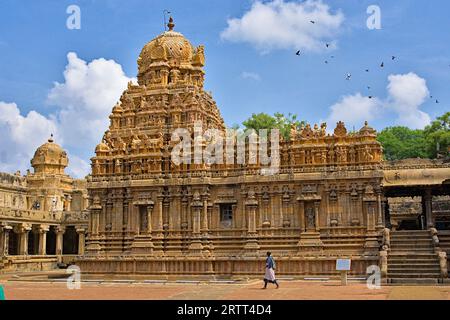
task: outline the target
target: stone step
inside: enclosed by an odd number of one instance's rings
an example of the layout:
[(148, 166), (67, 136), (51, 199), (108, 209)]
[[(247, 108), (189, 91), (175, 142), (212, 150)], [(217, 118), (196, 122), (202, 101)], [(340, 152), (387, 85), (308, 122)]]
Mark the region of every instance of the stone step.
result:
[(396, 250), (391, 250), (392, 255), (397, 255), (406, 254), (410, 256), (416, 255), (427, 254), (434, 255), (433, 251), (432, 250), (424, 249), (409, 250), (405, 249), (404, 250), (400, 249)]
[(420, 258), (429, 258), (434, 257), (432, 258), (437, 258), (437, 256), (435, 253), (427, 252), (416, 252), (418, 253), (412, 252), (396, 252), (391, 250), (389, 253), (389, 257), (409, 258), (419, 257)]
[(390, 238), (393, 239), (429, 239), (431, 238), (431, 234), (430, 233), (412, 234), (405, 234), (407, 233), (399, 234), (392, 234), (391, 232)]
[(411, 273), (394, 273), (388, 272), (387, 277), (390, 278), (409, 278), (414, 279), (414, 278), (418, 279), (427, 278), (433, 279), (435, 278), (437, 279), (441, 277), (440, 274), (441, 273), (429, 273), (431, 272), (423, 273), (417, 273), (419, 272)]
[(422, 268), (433, 267), (439, 266), (439, 262), (437, 260), (435, 261), (422, 261), (418, 262), (404, 261), (404, 263), (396, 262), (390, 262), (388, 265), (389, 268), (400, 268), (404, 267), (413, 266), (418, 268)]
[(404, 273), (408, 274), (413, 273), (436, 273), (440, 274), (440, 268), (439, 266), (423, 267), (417, 267), (414, 265), (410, 265), (412, 266), (404, 267), (393, 267), (389, 266), (388, 269), (388, 273)]
[(401, 240), (422, 241), (430, 241), (432, 240), (431, 235), (421, 236), (412, 236), (401, 235), (397, 236), (391, 236), (391, 241)]
[(400, 248), (403, 249), (434, 249), (434, 246), (430, 243), (431, 244), (424, 243), (413, 244), (415, 243), (408, 244), (404, 243), (399, 244), (395, 244), (391, 243), (391, 250), (394, 249)]
[(436, 285), (439, 283), (439, 279), (431, 278), (388, 278), (388, 283), (400, 285), (398, 284), (409, 284), (413, 285), (422, 284), (429, 284)]
[(398, 231), (393, 231), (392, 230), (391, 235), (419, 235), (430, 234), (430, 231), (426, 230), (402, 230)]

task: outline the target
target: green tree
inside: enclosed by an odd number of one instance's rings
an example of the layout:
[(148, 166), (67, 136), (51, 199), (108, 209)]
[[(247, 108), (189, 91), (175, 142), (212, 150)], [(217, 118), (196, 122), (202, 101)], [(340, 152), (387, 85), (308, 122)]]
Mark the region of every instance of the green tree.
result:
[(429, 147), (427, 144), (427, 140), (423, 130), (413, 130), (409, 128), (400, 126), (396, 126), (394, 127), (389, 127), (382, 130), (378, 136), (378, 141), (382, 144), (384, 151), (384, 156), (386, 160), (398, 160), (408, 158), (430, 158), (431, 154), (429, 151)]
[(450, 142), (450, 112), (448, 112), (443, 115), (439, 117), (428, 126), (424, 129), (424, 133), (426, 140), (429, 154), (434, 158), (438, 157), (438, 155), (447, 156), (449, 152)]
[(269, 130), (275, 128), (280, 130), (280, 135), (282, 135), (285, 139), (289, 139), (292, 125), (295, 125), (298, 129), (301, 125), (306, 123), (304, 121), (300, 121), (297, 119), (297, 115), (290, 113), (286, 116), (284, 114), (276, 112), (273, 116), (265, 113), (252, 114), (250, 118), (243, 122), (243, 126), (247, 129), (253, 129), (257, 131), (261, 129), (265, 129)]

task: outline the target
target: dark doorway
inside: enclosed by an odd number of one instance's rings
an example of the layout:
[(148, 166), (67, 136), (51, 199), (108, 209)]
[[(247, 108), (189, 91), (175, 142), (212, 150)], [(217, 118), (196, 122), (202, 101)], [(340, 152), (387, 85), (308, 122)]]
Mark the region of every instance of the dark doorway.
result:
[(69, 255), (73, 255), (78, 254), (78, 235), (74, 226), (67, 226), (63, 238), (63, 254)]
[(31, 255), (36, 255), (38, 251), (39, 239), (39, 234), (35, 232), (32, 231), (34, 230), (32, 230), (28, 232), (28, 254)]
[(12, 230), (11, 229), (9, 233), (8, 250), (8, 255), (18, 255), (19, 253), (19, 245), (18, 240), (19, 242), (19, 237), (17, 233), (16, 233)]
[(46, 245), (46, 251), (47, 255), (56, 255), (56, 236), (55, 227), (51, 226), (47, 234)]

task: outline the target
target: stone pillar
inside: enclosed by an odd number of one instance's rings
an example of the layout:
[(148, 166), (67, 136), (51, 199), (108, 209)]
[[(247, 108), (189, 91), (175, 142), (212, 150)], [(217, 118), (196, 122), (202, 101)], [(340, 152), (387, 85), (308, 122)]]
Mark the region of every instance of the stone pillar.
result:
[(201, 213), (203, 206), (203, 202), (201, 201), (200, 194), (196, 193), (191, 204), (192, 214), (192, 238), (189, 247), (190, 252), (191, 250), (191, 254), (201, 254), (201, 250), (204, 249), (200, 239), (201, 227)]
[(299, 204), (299, 223), (301, 231), (302, 232), (304, 232), (306, 230), (305, 219), (305, 208), (304, 201), (300, 201)]
[(319, 215), (320, 201), (315, 201), (314, 204), (315, 222), (315, 231), (318, 232), (319, 232), (320, 228), (319, 221)]
[(21, 223), (17, 228), (17, 229), (19, 236), (19, 255), (28, 255), (28, 239), (29, 233), (32, 229), (31, 225), (25, 223)]
[(65, 230), (65, 228), (61, 226), (57, 226), (55, 230), (56, 234), (56, 254), (58, 257), (58, 262), (61, 262), (62, 260), (63, 248), (63, 237)]
[(203, 200), (202, 218), (201, 225), (201, 230), (203, 233), (207, 233), (208, 231), (208, 201), (207, 197), (204, 197)]
[(381, 190), (377, 190), (377, 230), (378, 228), (380, 230), (384, 228), (383, 217), (383, 208), (382, 201), (381, 196), (382, 198)]
[(192, 206), (192, 233), (195, 235), (200, 234), (200, 224), (202, 207), (200, 206)]
[(85, 249), (85, 234), (86, 230), (83, 228), (77, 228), (76, 231), (77, 232), (79, 237), (78, 248), (78, 255), (84, 255)]
[(258, 238), (256, 226), (256, 211), (258, 207), (258, 201), (255, 196), (253, 192), (249, 192), (248, 198), (245, 202), (245, 206), (248, 220), (247, 225), (247, 239), (244, 248), (247, 252), (244, 254), (253, 256), (258, 255), (258, 251), (260, 247), (258, 243)]
[(46, 255), (46, 245), (47, 233), (49, 230), (49, 226), (47, 225), (40, 225), (38, 229), (39, 239), (38, 255)]
[(151, 205), (147, 205), (146, 210), (147, 208), (147, 228), (146, 232), (149, 234), (153, 233), (152, 232), (152, 220), (153, 204), (149, 204)]
[(428, 229), (434, 227), (434, 220), (432, 210), (432, 193), (430, 188), (427, 188), (424, 193), (422, 197), (423, 207), (425, 209), (425, 213), (427, 226)]
[(9, 235), (9, 234), (12, 229), (12, 227), (8, 225), (4, 224), (2, 225), (0, 225), (0, 257), (6, 256), (8, 255)]
[(157, 204), (157, 218), (156, 229), (157, 231), (162, 233), (163, 231), (163, 206), (164, 196), (160, 195), (157, 198), (158, 203)]

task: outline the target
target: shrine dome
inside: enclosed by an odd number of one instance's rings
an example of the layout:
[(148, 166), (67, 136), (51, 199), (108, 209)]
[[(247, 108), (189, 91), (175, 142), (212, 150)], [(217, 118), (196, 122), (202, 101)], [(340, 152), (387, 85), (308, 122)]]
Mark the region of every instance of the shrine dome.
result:
[(64, 151), (62, 147), (54, 142), (53, 135), (48, 139), (48, 141), (39, 147), (37, 149), (31, 161), (31, 164), (34, 169), (35, 173), (45, 172), (48, 173), (55, 173), (64, 174), (64, 170), (68, 165), (68, 159), (66, 151)]
[(169, 30), (164, 32), (146, 44), (143, 48), (138, 59), (139, 75), (144, 75), (150, 68), (164, 66), (169, 68), (176, 67), (183, 69), (189, 69), (197, 67), (204, 67), (204, 62), (203, 47), (201, 46), (196, 48), (180, 33), (173, 30), (175, 25), (171, 16), (168, 25), (167, 24)]

